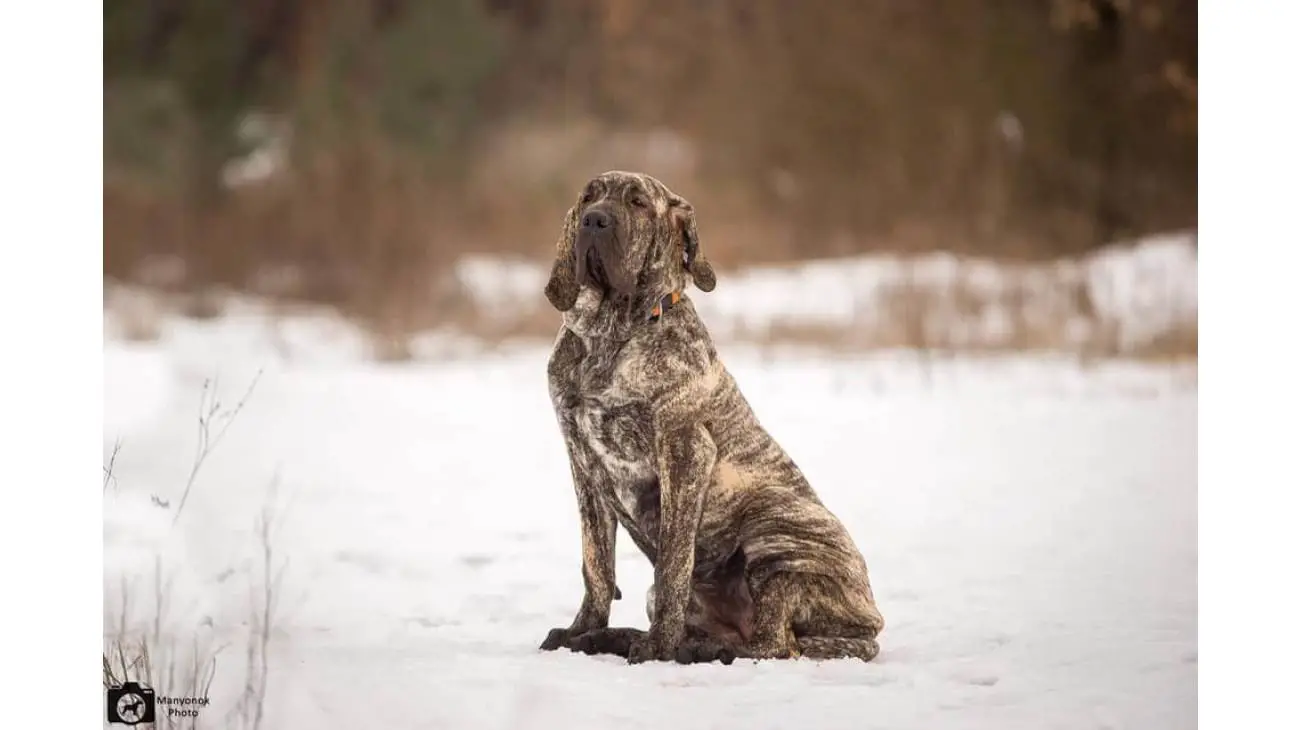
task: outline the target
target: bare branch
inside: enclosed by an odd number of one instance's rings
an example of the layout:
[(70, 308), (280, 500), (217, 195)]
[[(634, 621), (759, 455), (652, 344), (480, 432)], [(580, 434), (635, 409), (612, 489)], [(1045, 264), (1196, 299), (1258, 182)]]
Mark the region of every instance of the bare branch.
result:
[[(223, 439), (234, 420), (243, 409), (260, 379), (263, 371), (259, 369), (241, 398), (230, 411), (220, 412), (220, 404), (215, 395), (216, 383), (215, 379), (205, 381), (199, 404), (198, 435), (194, 460), (173, 520), (173, 526), (179, 520), (203, 464)], [(217, 430), (213, 435), (214, 424)]]
[(103, 491), (106, 492), (110, 484), (116, 482), (113, 472), (116, 459), (121, 448), (122, 443), (120, 437), (115, 442), (114, 447), (111, 453), (108, 465), (103, 468), (104, 475), (103, 484)]

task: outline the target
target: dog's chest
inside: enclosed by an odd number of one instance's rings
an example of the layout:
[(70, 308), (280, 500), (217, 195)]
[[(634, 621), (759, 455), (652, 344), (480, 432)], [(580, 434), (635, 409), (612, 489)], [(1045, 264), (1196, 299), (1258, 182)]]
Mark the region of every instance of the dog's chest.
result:
[(579, 458), (604, 474), (595, 482), (620, 514), (620, 521), (657, 534), (658, 494), (657, 464), (653, 446), (653, 432), (648, 405), (627, 385), (626, 366), (631, 351), (624, 349), (605, 356), (587, 356), (574, 369), (574, 404), (571, 413), (575, 439), (582, 444)]
[[(651, 433), (644, 407), (637, 404), (612, 404), (596, 399), (585, 399), (575, 414), (575, 423), (580, 438), (603, 468), (612, 477), (617, 492), (624, 485), (651, 480), (655, 476), (652, 455)], [(630, 509), (634, 496), (619, 494), (620, 502)]]

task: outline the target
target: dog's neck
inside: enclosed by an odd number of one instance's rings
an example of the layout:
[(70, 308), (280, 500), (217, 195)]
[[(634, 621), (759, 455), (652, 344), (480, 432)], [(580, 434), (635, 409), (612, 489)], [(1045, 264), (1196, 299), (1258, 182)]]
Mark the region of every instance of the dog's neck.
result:
[(629, 297), (606, 296), (596, 289), (583, 286), (574, 306), (563, 314), (564, 326), (584, 339), (623, 341), (630, 339), (638, 327), (657, 324), (667, 310), (683, 302), (684, 296), (681, 291), (673, 291), (666, 294), (640, 294)]

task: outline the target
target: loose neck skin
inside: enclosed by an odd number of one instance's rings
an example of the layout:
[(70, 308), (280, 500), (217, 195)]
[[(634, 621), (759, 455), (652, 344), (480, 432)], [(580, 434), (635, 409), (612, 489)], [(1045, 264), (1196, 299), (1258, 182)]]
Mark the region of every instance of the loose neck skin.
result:
[(582, 286), (573, 308), (563, 313), (563, 325), (584, 339), (593, 340), (626, 341), (632, 337), (638, 327), (654, 325), (650, 320), (651, 312), (662, 297), (663, 293), (640, 293), (630, 296), (611, 294), (606, 295), (589, 286)]

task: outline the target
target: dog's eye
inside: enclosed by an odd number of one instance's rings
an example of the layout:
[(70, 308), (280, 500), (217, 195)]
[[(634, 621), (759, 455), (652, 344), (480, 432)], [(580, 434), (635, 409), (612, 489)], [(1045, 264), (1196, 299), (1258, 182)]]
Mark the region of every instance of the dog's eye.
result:
[(583, 193), (581, 200), (582, 204), (590, 203), (594, 199), (594, 195), (592, 191), (588, 190)]
[(643, 196), (636, 195), (631, 198), (631, 205), (637, 208), (645, 208), (649, 205), (647, 200)]

